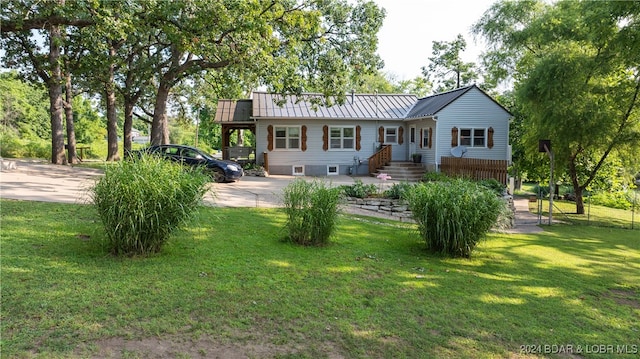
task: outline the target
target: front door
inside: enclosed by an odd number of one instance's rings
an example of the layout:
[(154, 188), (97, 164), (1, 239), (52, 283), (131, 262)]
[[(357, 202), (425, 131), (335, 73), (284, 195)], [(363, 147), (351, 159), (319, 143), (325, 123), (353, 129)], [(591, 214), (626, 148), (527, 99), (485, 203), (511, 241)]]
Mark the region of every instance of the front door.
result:
[(408, 160), (412, 160), (412, 154), (416, 153), (416, 143), (418, 139), (417, 137), (416, 126), (412, 124), (409, 128), (409, 145), (407, 149), (408, 151), (407, 156), (406, 156)]

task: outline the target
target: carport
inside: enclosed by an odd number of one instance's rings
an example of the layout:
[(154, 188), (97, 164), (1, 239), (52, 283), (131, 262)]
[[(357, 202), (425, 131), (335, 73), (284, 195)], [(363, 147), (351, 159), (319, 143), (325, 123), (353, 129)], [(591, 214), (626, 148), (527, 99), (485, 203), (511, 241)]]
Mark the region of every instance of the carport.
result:
[(255, 152), (255, 148), (241, 145), (231, 146), (231, 139), (239, 134), (241, 130), (250, 130), (255, 136), (256, 130), (255, 120), (252, 119), (252, 100), (219, 100), (214, 122), (221, 125), (221, 148), (223, 159), (229, 160), (233, 160), (242, 164), (251, 162), (255, 163), (257, 158)]

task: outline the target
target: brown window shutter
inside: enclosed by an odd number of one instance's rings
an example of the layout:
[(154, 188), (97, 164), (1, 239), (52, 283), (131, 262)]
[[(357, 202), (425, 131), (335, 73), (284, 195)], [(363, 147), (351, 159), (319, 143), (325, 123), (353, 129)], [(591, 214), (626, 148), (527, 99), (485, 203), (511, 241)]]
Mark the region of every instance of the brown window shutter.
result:
[(328, 129), (329, 129), (327, 125), (324, 125), (323, 128), (323, 150), (326, 151), (328, 150), (328, 136), (329, 138)]
[(432, 139), (433, 129), (430, 127), (428, 131), (428, 148), (431, 149), (432, 147)]
[(403, 131), (404, 133), (403, 127), (399, 127), (398, 132), (398, 144), (401, 145), (402, 145), (404, 140), (403, 139)]
[(420, 129), (420, 137), (419, 137), (420, 139), (419, 148), (423, 148), (423, 129)]
[(273, 127), (272, 125), (268, 125), (267, 130), (268, 133), (267, 138), (268, 143), (267, 147), (268, 151), (272, 151), (273, 149)]
[(458, 145), (458, 129), (457, 127), (453, 127), (451, 131), (451, 137), (452, 135), (451, 142), (451, 146), (453, 147), (457, 147)]
[(380, 126), (378, 130), (378, 136), (379, 134), (378, 143), (379, 141), (382, 145), (384, 142), (384, 127), (382, 126)]
[(360, 151), (361, 149), (361, 126), (357, 125), (359, 126), (356, 126), (356, 151)]
[(307, 139), (307, 126), (303, 125), (301, 128), (301, 149), (303, 152), (307, 150), (307, 143), (306, 145)]
[(494, 145), (493, 138), (494, 130), (491, 126), (488, 130), (488, 138), (487, 147), (490, 149), (492, 149)]

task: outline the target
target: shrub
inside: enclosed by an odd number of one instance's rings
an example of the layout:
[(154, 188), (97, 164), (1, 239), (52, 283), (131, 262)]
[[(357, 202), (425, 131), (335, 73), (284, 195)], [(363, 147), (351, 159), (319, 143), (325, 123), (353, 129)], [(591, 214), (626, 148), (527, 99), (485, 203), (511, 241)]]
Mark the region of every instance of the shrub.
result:
[(448, 181), (452, 180), (452, 178), (441, 172), (425, 172), (422, 178), (423, 183), (424, 182), (431, 182), (444, 181)]
[(394, 183), (390, 188), (386, 190), (383, 194), (385, 198), (396, 199), (405, 199), (408, 194), (414, 186), (414, 184), (403, 182), (401, 183)]
[(90, 195), (105, 229), (109, 251), (117, 255), (142, 255), (158, 252), (174, 230), (185, 224), (201, 202), (210, 178), (201, 170), (186, 169), (177, 164), (151, 156), (145, 156), (135, 161), (124, 161), (107, 167), (104, 174), (90, 190)]
[(613, 192), (601, 192), (595, 193), (588, 197), (586, 202), (591, 204), (605, 206), (605, 207), (628, 210), (632, 208), (633, 204), (633, 191), (617, 191)]
[(360, 179), (356, 179), (354, 185), (344, 185), (340, 186), (340, 190), (341, 189), (345, 196), (359, 198), (364, 198), (368, 197), (377, 192), (377, 188), (375, 184), (371, 184), (365, 185)]
[(490, 190), (495, 194), (498, 196), (502, 196), (504, 193), (506, 188), (502, 183), (495, 179), (485, 179), (485, 180), (478, 181), (480, 185)]
[(477, 244), (495, 224), (500, 213), (505, 207), (505, 203), (491, 191), (475, 183), (460, 179), (450, 181), (425, 183), (417, 185), (409, 194), (408, 198), (409, 206), (418, 225), (419, 231), (429, 250), (456, 257), (469, 257)]
[(338, 206), (340, 199), (340, 188), (328, 188), (324, 183), (318, 181), (308, 182), (300, 178), (293, 181), (283, 189), (284, 203), (284, 208), (287, 218), (286, 223), (286, 227), (288, 231), (288, 239), (293, 242), (304, 245), (322, 245), (327, 244), (335, 229), (338, 211)]
[(51, 143), (47, 140), (36, 138), (25, 139), (19, 138), (16, 132), (8, 128), (7, 131), (0, 133), (0, 157), (17, 158), (51, 158)]

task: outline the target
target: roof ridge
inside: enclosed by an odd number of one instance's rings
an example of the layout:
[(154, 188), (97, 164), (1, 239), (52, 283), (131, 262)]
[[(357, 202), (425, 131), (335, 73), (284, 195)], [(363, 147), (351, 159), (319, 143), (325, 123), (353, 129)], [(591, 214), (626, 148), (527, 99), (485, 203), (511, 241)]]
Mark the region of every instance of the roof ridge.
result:
[(454, 89), (442, 92), (420, 98), (418, 99), (420, 100), (445, 95), (451, 94), (451, 93), (459, 91), (465, 92), (474, 87), (478, 87), (477, 86), (474, 82), (474, 84), (463, 87), (461, 87)]

